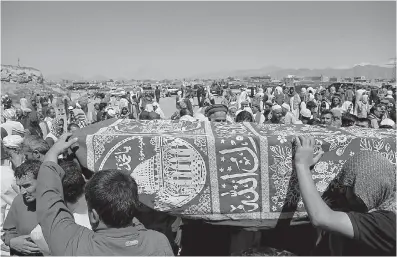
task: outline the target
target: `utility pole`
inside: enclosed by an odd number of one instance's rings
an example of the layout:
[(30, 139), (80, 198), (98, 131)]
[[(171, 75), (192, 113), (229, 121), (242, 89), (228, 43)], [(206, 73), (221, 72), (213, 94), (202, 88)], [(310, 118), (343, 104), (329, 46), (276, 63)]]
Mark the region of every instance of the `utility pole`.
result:
[(388, 60), (393, 62), (389, 62), (389, 63), (385, 65), (392, 66), (392, 70), (393, 68), (392, 73), (393, 71), (392, 76), (392, 83), (395, 82), (396, 82), (396, 71), (397, 63), (396, 65), (397, 58), (395, 57), (396, 58), (391, 58)]
[(18, 67), (20, 67), (20, 58), (18, 58)]

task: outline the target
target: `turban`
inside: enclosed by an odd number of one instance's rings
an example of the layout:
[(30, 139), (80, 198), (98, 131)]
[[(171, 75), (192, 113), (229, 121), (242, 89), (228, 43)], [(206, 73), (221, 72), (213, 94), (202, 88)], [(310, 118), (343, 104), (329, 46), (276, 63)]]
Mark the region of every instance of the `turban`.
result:
[(107, 113), (110, 117), (115, 117), (116, 115), (116, 113), (114, 109), (109, 109), (108, 108)]
[(393, 93), (390, 89), (388, 92), (387, 90), (387, 95), (392, 95)]
[(224, 105), (220, 104), (214, 104), (216, 105), (212, 105), (206, 108), (205, 115), (205, 116), (209, 117), (213, 114), (217, 112), (223, 112), (227, 113), (228, 111), (228, 107)]
[(308, 118), (312, 117), (311, 116), (311, 111), (307, 109), (302, 109), (300, 113), (303, 117)]
[(7, 120), (12, 120), (16, 119), (16, 111), (13, 109), (7, 109), (3, 111), (3, 117)]
[(362, 99), (360, 100), (364, 101), (368, 101), (368, 95), (362, 95)]
[(154, 102), (153, 101), (152, 106), (154, 106), (158, 107), (160, 105), (156, 102)]
[(178, 91), (177, 94), (180, 95), (183, 93), (180, 91)]
[(306, 88), (302, 88), (301, 91), (301, 93), (306, 93)]
[(11, 148), (20, 148), (23, 142), (23, 138), (19, 135), (8, 135), (10, 136), (6, 136), (3, 140), (4, 147)]
[(290, 111), (290, 107), (287, 103), (283, 103), (282, 106), (284, 108), (288, 110), (286, 111)]
[(395, 126), (395, 122), (392, 120), (388, 118), (387, 118), (383, 120), (382, 120), (380, 124), (380, 125), (384, 126), (383, 125), (391, 126), (394, 127)]
[(341, 117), (342, 115), (342, 110), (339, 108), (335, 108), (331, 109), (331, 111), (334, 117)]
[(272, 108), (273, 111), (277, 110), (281, 110), (283, 108), (279, 105), (273, 105)]
[(145, 108), (145, 111), (149, 112), (153, 112), (154, 111), (153, 106), (152, 104), (147, 104)]

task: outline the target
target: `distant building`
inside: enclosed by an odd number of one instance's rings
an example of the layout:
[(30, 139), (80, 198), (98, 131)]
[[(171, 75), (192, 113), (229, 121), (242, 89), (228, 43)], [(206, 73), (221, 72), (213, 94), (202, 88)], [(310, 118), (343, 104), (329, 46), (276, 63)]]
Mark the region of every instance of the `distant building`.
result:
[(291, 75), (288, 75), (288, 77), (284, 78), (284, 82), (286, 85), (287, 86), (293, 86), (295, 81), (295, 77), (294, 79), (295, 76)]
[(351, 78), (345, 78), (344, 77), (343, 82), (353, 82), (353, 79)]
[(331, 77), (330, 79), (329, 77), (329, 82), (338, 82), (339, 81), (337, 77)]
[(254, 82), (269, 82), (271, 81), (271, 77), (269, 76), (257, 76), (253, 77), (250, 77), (250, 79)]
[(89, 85), (90, 83), (89, 82), (81, 81), (75, 81), (77, 82), (73, 82), (73, 86), (85, 85)]
[(365, 76), (360, 76), (358, 77), (354, 77), (354, 82), (356, 82), (361, 83), (359, 82), (363, 83), (367, 82), (367, 79), (366, 81)]
[(304, 77), (303, 80), (307, 81), (320, 82), (324, 82), (324, 77), (322, 75), (320, 76)]

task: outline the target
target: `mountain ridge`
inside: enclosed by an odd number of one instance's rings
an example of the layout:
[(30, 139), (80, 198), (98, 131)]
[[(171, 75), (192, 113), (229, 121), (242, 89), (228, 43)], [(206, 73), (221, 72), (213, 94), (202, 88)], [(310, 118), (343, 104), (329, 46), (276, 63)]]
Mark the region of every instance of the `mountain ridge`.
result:
[[(289, 75), (303, 76), (305, 77), (316, 76), (337, 77), (339, 78), (364, 76), (368, 79), (383, 78), (390, 79), (393, 75), (393, 68), (385, 67), (369, 64), (358, 64), (350, 68), (328, 68), (320, 69), (298, 68), (297, 69), (291, 68), (283, 68), (275, 66), (266, 66), (256, 69), (238, 69), (230, 71), (224, 71), (203, 73), (192, 76), (183, 77), (190, 79), (196, 78), (219, 79), (229, 77), (241, 77), (262, 76), (266, 76), (268, 75), (276, 79), (281, 79)], [(63, 80), (61, 79), (70, 80), (109, 80), (108, 76), (98, 75), (88, 78), (72, 73), (66, 73), (68, 72), (45, 77), (46, 80)], [(123, 80), (129, 80), (128, 78)]]

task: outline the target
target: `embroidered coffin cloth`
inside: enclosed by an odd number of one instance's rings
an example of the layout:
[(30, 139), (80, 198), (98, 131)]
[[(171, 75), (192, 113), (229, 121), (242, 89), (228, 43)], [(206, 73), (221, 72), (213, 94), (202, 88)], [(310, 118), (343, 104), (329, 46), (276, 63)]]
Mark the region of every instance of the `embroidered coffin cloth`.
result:
[(258, 125), (251, 123), (220, 123), (161, 120), (145, 121), (111, 119), (88, 126), (75, 134), (79, 139), (79, 148), (76, 154), (81, 164), (92, 171), (116, 169), (126, 172), (135, 178), (139, 187), (140, 201), (150, 208), (187, 218), (202, 219), (208, 221), (231, 221), (234, 225), (241, 221), (276, 221), (282, 219), (298, 220), (307, 217), (299, 191), (297, 177), (292, 164), (292, 140), (297, 135), (313, 135), (316, 141), (315, 154), (322, 148), (325, 153), (312, 170), (312, 175), (318, 191), (322, 194), (341, 169), (345, 162), (360, 151), (376, 151), (387, 157), (391, 163), (396, 164), (396, 143), (394, 130), (378, 130), (354, 127), (338, 129), (304, 125), (280, 125), (276, 124)]

